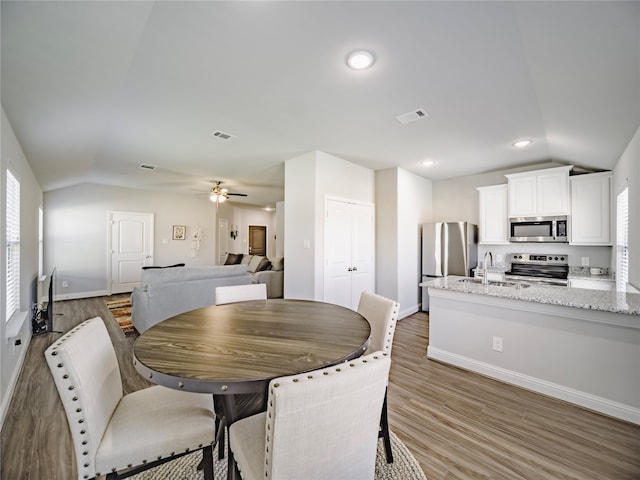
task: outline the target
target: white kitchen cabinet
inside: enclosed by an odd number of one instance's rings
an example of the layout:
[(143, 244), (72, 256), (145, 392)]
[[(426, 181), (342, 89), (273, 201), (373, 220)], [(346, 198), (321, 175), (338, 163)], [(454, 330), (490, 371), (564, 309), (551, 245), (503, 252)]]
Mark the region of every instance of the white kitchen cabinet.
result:
[(508, 229), (507, 190), (507, 184), (498, 185), (482, 187), (477, 187), (479, 194), (479, 244), (509, 244)]
[(527, 172), (505, 175), (508, 180), (508, 217), (516, 217), (549, 216), (570, 214), (569, 172), (574, 166), (566, 166)]
[(610, 171), (597, 173), (574, 176), (570, 178), (571, 195), (570, 244), (575, 245), (612, 245), (611, 224), (611, 187), (612, 175)]
[(599, 280), (584, 279), (569, 279), (569, 287), (574, 288), (588, 289), (592, 290), (611, 291), (615, 290), (615, 282), (612, 280), (607, 280), (597, 279)]

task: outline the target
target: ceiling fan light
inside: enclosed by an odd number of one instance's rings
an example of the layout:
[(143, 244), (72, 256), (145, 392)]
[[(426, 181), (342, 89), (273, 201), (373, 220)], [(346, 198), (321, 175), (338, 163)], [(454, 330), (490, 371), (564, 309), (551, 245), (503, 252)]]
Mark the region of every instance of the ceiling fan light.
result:
[(226, 196), (215, 193), (211, 193), (209, 198), (211, 199), (209, 200), (215, 203), (222, 203), (226, 201)]

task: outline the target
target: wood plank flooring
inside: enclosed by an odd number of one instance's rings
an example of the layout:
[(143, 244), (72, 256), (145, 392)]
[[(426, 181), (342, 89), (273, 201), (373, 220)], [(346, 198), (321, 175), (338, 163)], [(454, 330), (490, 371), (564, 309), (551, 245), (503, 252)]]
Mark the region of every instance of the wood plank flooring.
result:
[[(640, 480), (640, 427), (585, 410), (581, 408), (427, 359), (428, 315), (417, 313), (399, 322), (394, 341), (389, 391), (390, 426), (417, 458), (429, 480), (478, 479), (570, 479)], [(65, 415), (42, 353), (60, 335), (52, 333), (33, 338), (21, 375), (0, 436), (0, 480), (68, 480), (76, 478), (72, 446)], [(57, 311), (65, 315), (55, 317), (55, 329), (66, 330), (88, 318), (99, 315), (106, 320), (112, 318), (102, 298), (56, 302)], [(126, 393), (150, 385), (136, 373), (131, 363), (132, 337), (124, 337), (114, 321), (106, 321), (119, 359)]]

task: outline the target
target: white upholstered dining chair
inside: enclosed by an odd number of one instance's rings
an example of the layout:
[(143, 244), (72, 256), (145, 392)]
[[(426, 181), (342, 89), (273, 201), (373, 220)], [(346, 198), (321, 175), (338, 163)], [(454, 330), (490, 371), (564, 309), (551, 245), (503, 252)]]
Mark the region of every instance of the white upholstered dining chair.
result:
[(267, 299), (267, 293), (266, 284), (258, 283), (257, 284), (222, 286), (216, 287), (216, 305), (245, 301)]
[(267, 411), (235, 422), (229, 429), (231, 455), (235, 457), (240, 475), (244, 480), (273, 479), (337, 480), (374, 479), (380, 414), (390, 366), (390, 357), (379, 351), (369, 355), (334, 366), (301, 374), (273, 379), (269, 385)]
[(203, 465), (206, 480), (213, 480), (212, 445), (215, 441), (215, 417), (211, 395), (186, 392), (155, 386), (124, 395), (118, 363), (109, 335), (102, 319), (97, 316), (82, 323), (53, 343), (44, 353), (63, 404), (72, 436), (79, 480), (95, 478), (98, 474), (107, 475), (107, 479), (123, 478), (199, 449), (203, 450)]
[[(399, 309), (399, 304), (393, 300), (387, 298), (373, 293), (364, 291), (361, 295), (357, 310), (370, 323), (371, 329), (371, 338), (369, 346), (365, 354), (375, 351), (382, 351), (390, 356), (396, 326)], [(379, 436), (383, 439), (385, 454), (388, 463), (393, 463), (393, 457), (389, 432), (387, 408), (387, 395), (385, 391), (384, 402), (382, 408)]]

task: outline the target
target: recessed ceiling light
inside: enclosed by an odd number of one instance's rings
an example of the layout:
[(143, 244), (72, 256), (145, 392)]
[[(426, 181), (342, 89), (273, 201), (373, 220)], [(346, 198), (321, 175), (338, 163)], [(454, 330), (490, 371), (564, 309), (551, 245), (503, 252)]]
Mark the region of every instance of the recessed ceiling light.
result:
[(426, 159), (421, 162), (421, 165), (424, 167), (432, 167), (432, 166), (436, 165), (437, 161), (432, 159)]
[(524, 139), (514, 142), (512, 145), (517, 148), (523, 148), (528, 146), (532, 144), (533, 142), (533, 140), (529, 139)]
[(372, 53), (364, 50), (356, 51), (349, 54), (347, 58), (347, 63), (350, 68), (357, 70), (361, 70), (366, 69), (373, 65), (375, 59)]

